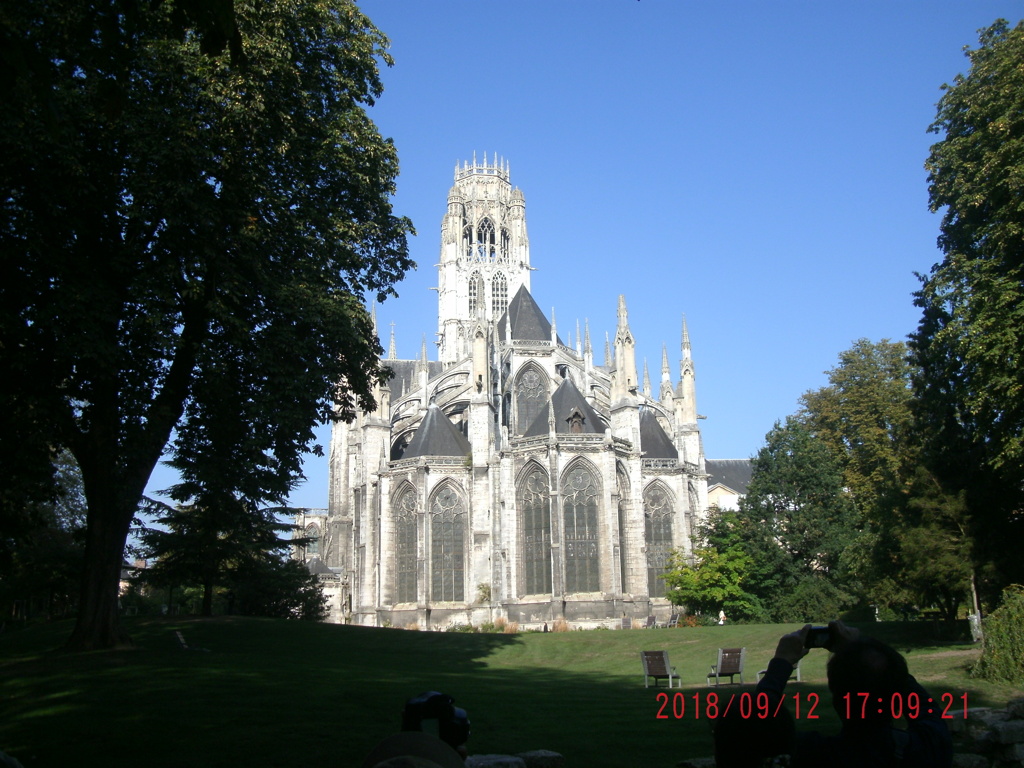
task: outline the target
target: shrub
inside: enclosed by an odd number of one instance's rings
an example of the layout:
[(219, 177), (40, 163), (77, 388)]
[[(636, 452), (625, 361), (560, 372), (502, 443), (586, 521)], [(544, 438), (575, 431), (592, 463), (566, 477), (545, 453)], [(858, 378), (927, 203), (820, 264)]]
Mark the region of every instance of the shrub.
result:
[(558, 618), (553, 622), (552, 629), (553, 632), (566, 632), (571, 631), (568, 622), (563, 618)]
[(503, 616), (498, 616), (494, 621), (494, 627), (496, 632), (504, 632), (508, 622), (507, 618)]
[(1000, 607), (983, 620), (984, 646), (981, 658), (972, 670), (972, 675), (991, 681), (1004, 681), (1017, 684), (1024, 683), (1024, 634), (1020, 631), (1024, 623), (1024, 585), (1010, 585), (1003, 591)]
[(467, 633), (476, 633), (477, 629), (471, 624), (467, 624), (453, 623), (446, 628), (444, 632)]
[(513, 622), (508, 622), (504, 628), (504, 634), (515, 634), (519, 632), (519, 626), (518, 622), (512, 621)]

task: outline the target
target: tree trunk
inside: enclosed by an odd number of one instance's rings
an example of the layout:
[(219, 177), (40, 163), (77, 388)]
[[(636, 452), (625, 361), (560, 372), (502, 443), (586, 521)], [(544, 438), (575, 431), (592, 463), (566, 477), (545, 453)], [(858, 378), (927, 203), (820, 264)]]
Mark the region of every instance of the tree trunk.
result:
[(214, 590), (214, 584), (212, 578), (207, 578), (204, 583), (204, 589), (201, 613), (202, 616), (207, 617), (212, 616), (212, 606)]
[(130, 646), (130, 639), (120, 626), (118, 607), (121, 569), (126, 541), (133, 514), (132, 510), (115, 515), (113, 509), (106, 510), (107, 514), (93, 514), (93, 502), (90, 498), (85, 561), (78, 616), (75, 628), (66, 646), (70, 650), (86, 650)]

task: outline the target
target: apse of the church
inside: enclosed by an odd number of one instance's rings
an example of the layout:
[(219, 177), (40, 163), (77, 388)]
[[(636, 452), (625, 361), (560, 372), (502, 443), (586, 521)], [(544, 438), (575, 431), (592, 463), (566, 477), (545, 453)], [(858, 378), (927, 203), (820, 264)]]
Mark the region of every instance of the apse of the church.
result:
[(328, 511), (299, 520), (324, 532), (316, 544), (296, 551), (324, 581), (331, 599), (330, 621), (426, 629), (509, 620), (527, 629), (562, 619), (576, 626), (617, 626), (623, 618), (669, 613), (662, 576), (672, 551), (689, 552), (692, 528), (707, 512), (707, 482), (696, 409), (694, 367), (684, 321), (678, 383), (673, 383), (666, 353), (658, 399), (639, 386), (625, 297), (614, 307), (594, 306), (594, 317), (614, 328), (615, 352), (595, 361), (586, 317), (586, 338), (567, 346), (531, 294), (531, 258), (523, 193), (511, 185), (508, 162), (486, 158), (457, 165), (443, 218), (438, 281), (437, 360), (430, 360), (425, 340), (418, 360), (397, 360), (394, 325), (386, 363), (396, 375), (376, 392), (379, 409), (332, 428)]

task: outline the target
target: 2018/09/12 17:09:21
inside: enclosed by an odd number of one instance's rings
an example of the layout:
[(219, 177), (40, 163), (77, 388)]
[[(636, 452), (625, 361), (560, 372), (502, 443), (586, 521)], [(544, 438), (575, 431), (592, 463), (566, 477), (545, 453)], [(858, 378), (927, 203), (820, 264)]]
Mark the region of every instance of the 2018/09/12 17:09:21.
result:
[[(795, 719), (819, 719), (815, 711), (821, 699), (817, 693), (795, 693), (788, 697), (784, 696), (773, 705), (766, 692), (752, 693), (748, 691), (720, 697), (716, 692), (686, 694), (678, 692), (671, 696), (663, 691), (655, 695), (659, 705), (655, 719), (682, 719), (686, 717), (714, 719), (725, 716), (734, 705), (738, 708), (740, 718), (764, 719), (778, 716), (787, 697), (793, 699)], [(847, 693), (841, 698), (846, 710), (846, 719), (864, 718), (872, 713), (870, 706), (880, 715), (888, 714), (893, 718), (916, 719), (923, 716), (937, 715), (942, 719), (953, 719), (959, 716), (967, 718), (968, 694), (942, 693), (937, 701), (930, 697), (922, 698), (916, 691), (905, 694), (894, 694), (888, 702), (881, 698), (873, 699), (870, 693)], [(962, 702), (962, 709), (954, 706), (958, 699)]]

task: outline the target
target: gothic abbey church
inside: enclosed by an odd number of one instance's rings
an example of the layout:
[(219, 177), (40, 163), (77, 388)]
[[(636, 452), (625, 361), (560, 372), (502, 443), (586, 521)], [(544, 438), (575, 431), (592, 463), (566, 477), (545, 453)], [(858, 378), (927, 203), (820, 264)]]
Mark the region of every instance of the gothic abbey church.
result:
[(330, 600), (330, 621), (379, 626), (417, 626), (422, 630), (505, 619), (527, 629), (564, 618), (573, 626), (611, 625), (623, 618), (669, 613), (661, 576), (671, 550), (690, 548), (691, 532), (708, 507), (708, 483), (696, 408), (694, 370), (686, 325), (682, 326), (680, 370), (675, 381), (664, 352), (659, 388), (653, 392), (647, 376), (639, 382), (625, 298), (619, 297), (614, 341), (606, 341), (602, 363), (596, 361), (588, 331), (568, 346), (530, 294), (531, 263), (524, 194), (511, 185), (507, 162), (483, 160), (457, 166), (442, 222), (438, 293), (438, 361), (428, 360), (425, 341), (419, 360), (396, 360), (393, 332), (387, 361), (395, 376), (376, 391), (377, 410), (332, 428), (328, 510), (307, 510), (297, 519), (310, 543), (297, 553), (321, 579)]

